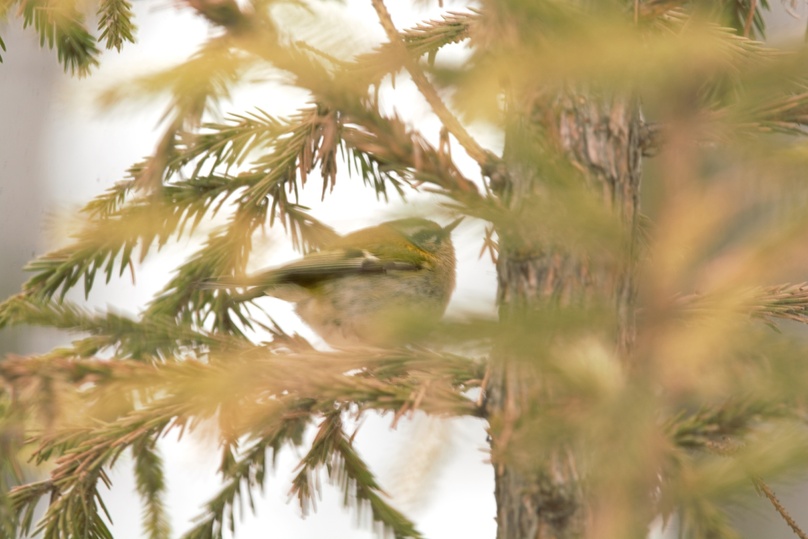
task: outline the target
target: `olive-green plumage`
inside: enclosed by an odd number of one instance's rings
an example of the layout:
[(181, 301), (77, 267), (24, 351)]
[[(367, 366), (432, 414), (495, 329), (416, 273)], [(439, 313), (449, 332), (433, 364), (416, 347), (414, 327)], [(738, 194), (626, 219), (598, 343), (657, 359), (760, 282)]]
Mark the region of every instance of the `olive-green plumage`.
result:
[(340, 237), (325, 248), (286, 265), (258, 273), (241, 281), (228, 284), (220, 280), (215, 287), (242, 287), (247, 290), (236, 297), (240, 300), (251, 300), (265, 294), (295, 303), (298, 315), (333, 347), (361, 344), (384, 345), (405, 343), (431, 327), (443, 314), (455, 285), (455, 252), (450, 236), (459, 219), (444, 228), (432, 221), (417, 217), (387, 222)]

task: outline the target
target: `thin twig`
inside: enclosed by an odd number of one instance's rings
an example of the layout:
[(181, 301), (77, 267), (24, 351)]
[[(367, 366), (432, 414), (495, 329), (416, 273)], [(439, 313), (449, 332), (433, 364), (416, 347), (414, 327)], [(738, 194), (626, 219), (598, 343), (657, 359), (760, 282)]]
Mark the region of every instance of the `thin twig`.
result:
[(762, 492), (796, 535), (801, 539), (808, 539), (808, 535), (803, 532), (777, 498), (773, 491), (760, 479), (753, 479), (753, 482), (758, 489)]
[(392, 45), (397, 47), (403, 56), (404, 65), (419, 90), (448, 131), (454, 136), (469, 155), (484, 169), (489, 169), (493, 155), (478, 144), (446, 106), (441, 99), (433, 85), (429, 81), (416, 61), (412, 59), (406, 51), (400, 35), (395, 26), (383, 0), (370, 0), (377, 13), (380, 23)]
[(751, 29), (751, 27), (757, 7), (757, 0), (751, 0), (750, 8), (745, 21), (744, 28), (744, 37), (749, 37)]
[(480, 385), (480, 395), (475, 403), (479, 408), (483, 408), (486, 396), (487, 388), (489, 382), (491, 369), (490, 365), (487, 365), (485, 371), (482, 381)]

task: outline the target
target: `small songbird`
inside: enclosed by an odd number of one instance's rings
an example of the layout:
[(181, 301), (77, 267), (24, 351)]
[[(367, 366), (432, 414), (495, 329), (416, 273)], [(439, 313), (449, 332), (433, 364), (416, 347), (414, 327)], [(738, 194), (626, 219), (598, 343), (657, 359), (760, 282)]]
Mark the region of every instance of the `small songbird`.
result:
[(360, 345), (386, 346), (406, 343), (429, 330), (442, 317), (455, 285), (455, 253), (450, 234), (462, 219), (458, 219), (444, 227), (424, 218), (408, 218), (386, 222), (339, 237), (322, 250), (313, 252), (294, 262), (235, 281), (218, 280), (212, 284), (217, 288), (244, 288), (244, 292), (233, 296), (238, 301), (247, 301), (266, 295), (295, 303), (298, 315), (329, 344), (336, 347)]

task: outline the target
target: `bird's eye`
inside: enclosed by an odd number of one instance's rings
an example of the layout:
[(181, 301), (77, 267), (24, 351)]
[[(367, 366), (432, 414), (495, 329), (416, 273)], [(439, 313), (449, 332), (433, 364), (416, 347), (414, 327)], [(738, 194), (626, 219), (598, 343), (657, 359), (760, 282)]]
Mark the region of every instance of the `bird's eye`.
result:
[(433, 249), (440, 245), (443, 238), (442, 230), (424, 229), (413, 233), (412, 238), (413, 242), (425, 249)]
[(423, 249), (429, 251), (435, 251), (439, 249), (447, 235), (445, 231), (436, 223), (425, 219), (415, 218), (395, 221), (390, 223), (391, 226), (414, 244)]

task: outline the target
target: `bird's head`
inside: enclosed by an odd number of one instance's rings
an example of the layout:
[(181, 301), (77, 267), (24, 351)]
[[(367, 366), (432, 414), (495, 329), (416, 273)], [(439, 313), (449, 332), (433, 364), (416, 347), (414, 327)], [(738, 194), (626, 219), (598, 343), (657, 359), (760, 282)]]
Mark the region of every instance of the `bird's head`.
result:
[(458, 218), (445, 227), (441, 227), (438, 223), (424, 218), (406, 218), (385, 223), (385, 225), (397, 231), (405, 238), (420, 249), (430, 253), (436, 254), (451, 246), (451, 233), (463, 219)]

